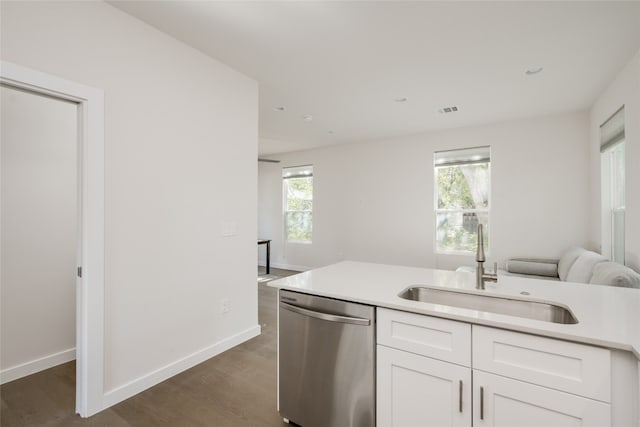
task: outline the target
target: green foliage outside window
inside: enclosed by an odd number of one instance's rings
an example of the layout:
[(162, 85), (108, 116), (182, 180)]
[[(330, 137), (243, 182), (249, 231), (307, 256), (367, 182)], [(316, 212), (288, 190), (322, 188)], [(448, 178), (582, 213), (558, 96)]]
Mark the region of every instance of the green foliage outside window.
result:
[(489, 163), (479, 163), (477, 164), (459, 165), (436, 167), (437, 192), (436, 211), (436, 233), (437, 251), (442, 252), (471, 252), (476, 249), (477, 241), (476, 231), (478, 223), (482, 223), (484, 227), (485, 248), (488, 249), (489, 170)]
[(312, 219), (313, 197), (313, 177), (301, 177), (297, 178), (289, 178), (284, 180), (286, 201), (285, 212), (285, 225), (287, 240), (292, 241), (307, 242), (311, 242), (312, 236)]

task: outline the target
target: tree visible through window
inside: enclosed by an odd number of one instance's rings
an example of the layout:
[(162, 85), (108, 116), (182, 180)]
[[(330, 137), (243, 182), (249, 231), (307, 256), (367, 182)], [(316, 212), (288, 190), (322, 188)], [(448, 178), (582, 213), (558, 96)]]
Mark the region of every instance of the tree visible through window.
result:
[(313, 166), (306, 166), (287, 168), (283, 168), (284, 215), (286, 240), (289, 241), (311, 243), (312, 239), (313, 184)]
[(489, 210), (490, 176), (490, 147), (478, 147), (476, 148), (436, 152), (434, 156), (435, 182), (436, 251), (440, 253), (471, 252), (475, 251), (477, 244), (477, 224), (482, 223), (485, 230), (484, 237), (485, 251), (489, 249)]

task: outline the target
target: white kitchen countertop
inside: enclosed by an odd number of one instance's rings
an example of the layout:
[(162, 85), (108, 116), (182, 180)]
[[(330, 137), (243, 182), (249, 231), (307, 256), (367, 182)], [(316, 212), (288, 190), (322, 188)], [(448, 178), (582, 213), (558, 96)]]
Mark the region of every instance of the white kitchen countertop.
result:
[[(525, 278), (513, 276), (499, 276), (498, 283), (486, 282), (486, 290), (475, 290), (475, 273), (460, 272), (348, 261), (338, 263), (269, 282), (269, 286), (305, 293), (467, 322), (612, 348), (630, 351), (640, 360), (640, 290), (632, 289)], [(569, 308), (577, 319), (579, 323), (571, 325), (560, 324), (403, 299), (397, 296), (405, 288), (417, 285), (457, 290), (474, 293), (529, 299), (559, 304)], [(530, 292), (528, 296), (520, 295), (522, 291)]]

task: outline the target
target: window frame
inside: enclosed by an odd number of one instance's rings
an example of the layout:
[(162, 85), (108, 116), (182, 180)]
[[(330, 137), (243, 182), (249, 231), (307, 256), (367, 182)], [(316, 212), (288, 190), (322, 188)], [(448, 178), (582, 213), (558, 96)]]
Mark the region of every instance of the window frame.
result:
[[(445, 150), (434, 152), (433, 172), (434, 180), (433, 202), (434, 210), (433, 229), (434, 233), (433, 237), (434, 253), (437, 255), (464, 255), (466, 256), (474, 254), (476, 250), (443, 250), (439, 249), (439, 245), (437, 232), (438, 228), (438, 214), (443, 213), (459, 213), (463, 214), (467, 213), (486, 214), (487, 220), (485, 229), (483, 230), (486, 241), (484, 248), (485, 255), (490, 256), (491, 240), (490, 235), (492, 230), (491, 223), (491, 203), (492, 196), (491, 185), (492, 181), (491, 148), (489, 145), (484, 147), (473, 147), (458, 149)], [(487, 163), (488, 180), (487, 187), (487, 207), (476, 209), (452, 209), (438, 208), (439, 185), (438, 184), (438, 169), (446, 167)], [(436, 154), (441, 153), (470, 150), (478, 149), (479, 148), (487, 148), (488, 152), (488, 160), (470, 161), (461, 162), (457, 165), (436, 165)]]
[[(600, 207), (601, 211), (600, 252), (612, 261), (624, 265), (626, 261), (626, 240), (625, 232), (626, 226), (625, 222), (627, 197), (626, 193), (628, 168), (626, 163), (627, 153), (625, 129), (626, 125), (626, 118), (625, 105), (623, 104), (600, 125), (600, 172), (601, 198)], [(622, 213), (622, 223), (621, 228), (622, 232), (620, 257), (616, 257), (616, 240), (615, 219), (616, 213)], [(623, 167), (624, 173), (620, 182), (616, 178), (616, 173), (615, 156), (622, 152)], [(618, 190), (615, 185), (620, 183), (623, 190), (623, 206), (616, 206), (616, 194)]]
[[(313, 243), (313, 203), (314, 183), (313, 164), (306, 165), (283, 167), (282, 170), (282, 187), (283, 195), (282, 199), (283, 225), (283, 239), (285, 243), (290, 243), (308, 245)], [(288, 180), (297, 178), (311, 178), (312, 182), (311, 199), (311, 210), (288, 210)], [(297, 240), (289, 239), (289, 230), (287, 224), (287, 212), (310, 212), (310, 221), (311, 225), (310, 238), (309, 240)], [(311, 173), (298, 176), (285, 176), (286, 170), (296, 170), (309, 169)]]
[[(612, 261), (624, 265), (626, 260), (626, 245), (624, 231), (626, 228), (626, 193), (623, 196), (623, 203), (620, 205), (616, 203), (618, 189), (615, 184), (621, 184), (615, 178), (617, 169), (615, 163), (615, 158), (616, 153), (621, 154), (625, 165), (625, 175), (622, 181), (622, 189), (626, 192), (626, 146), (624, 138), (608, 146), (601, 151), (601, 188), (602, 192), (601, 197), (602, 222), (601, 233), (601, 250), (603, 255)], [(616, 256), (616, 244), (618, 243), (616, 239), (616, 225), (615, 216), (621, 212), (623, 218), (622, 225), (622, 250), (619, 257)]]

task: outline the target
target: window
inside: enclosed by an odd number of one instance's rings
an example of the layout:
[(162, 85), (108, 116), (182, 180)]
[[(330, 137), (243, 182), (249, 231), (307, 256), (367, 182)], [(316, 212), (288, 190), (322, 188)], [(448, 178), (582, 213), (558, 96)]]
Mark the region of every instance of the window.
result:
[(286, 240), (292, 242), (311, 243), (312, 239), (312, 221), (313, 199), (313, 166), (309, 165), (305, 166), (283, 168), (284, 217), (285, 235)]
[(622, 107), (601, 126), (601, 192), (602, 214), (602, 254), (613, 261), (621, 264), (625, 264), (625, 138), (624, 107)]
[(476, 251), (477, 241), (477, 224), (482, 223), (484, 230), (484, 241), (485, 251), (489, 251), (490, 165), (490, 146), (437, 152), (434, 155), (435, 193), (435, 241), (437, 253), (467, 253)]

